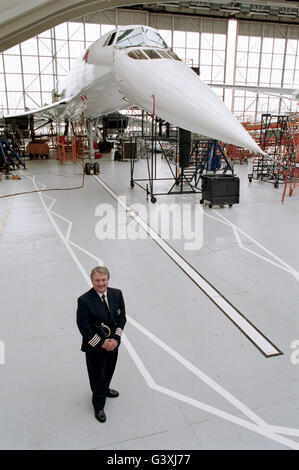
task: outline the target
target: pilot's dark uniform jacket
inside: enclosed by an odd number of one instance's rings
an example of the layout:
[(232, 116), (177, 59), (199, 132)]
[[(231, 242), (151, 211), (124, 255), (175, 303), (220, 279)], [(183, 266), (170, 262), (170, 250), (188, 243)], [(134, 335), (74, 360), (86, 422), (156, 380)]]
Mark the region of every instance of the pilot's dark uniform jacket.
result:
[(113, 338), (117, 340), (119, 346), (126, 321), (125, 306), (122, 292), (118, 289), (108, 287), (106, 292), (108, 304), (108, 309), (102, 301), (99, 294), (92, 288), (78, 298), (77, 319), (77, 324), (82, 336), (82, 343), (81, 350), (86, 353), (86, 360), (91, 389), (93, 393), (93, 398), (92, 400), (95, 410), (100, 410), (104, 409), (107, 394), (117, 361), (118, 347), (111, 351), (107, 351), (101, 347), (106, 338)]

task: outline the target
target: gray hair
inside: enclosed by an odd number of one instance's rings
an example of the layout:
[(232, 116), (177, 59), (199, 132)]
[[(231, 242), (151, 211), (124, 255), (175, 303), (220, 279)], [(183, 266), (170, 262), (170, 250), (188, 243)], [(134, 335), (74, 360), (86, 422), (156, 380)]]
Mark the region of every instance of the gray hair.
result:
[(101, 274), (109, 276), (108, 277), (109, 280), (110, 278), (110, 273), (107, 267), (103, 266), (95, 266), (97, 267), (93, 268), (90, 274), (90, 278), (92, 282), (93, 278), (93, 277), (96, 272)]

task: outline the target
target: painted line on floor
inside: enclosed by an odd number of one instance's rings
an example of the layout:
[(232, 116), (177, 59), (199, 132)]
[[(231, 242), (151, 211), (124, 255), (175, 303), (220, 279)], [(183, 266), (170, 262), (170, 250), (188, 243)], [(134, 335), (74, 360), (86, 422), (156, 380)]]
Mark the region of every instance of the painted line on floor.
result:
[(178, 362), (184, 366), (184, 368), (188, 370), (207, 385), (251, 420), (261, 427), (266, 425), (265, 421), (261, 418), (254, 412), (226, 390), (220, 385), (207, 375), (201, 370), (164, 342), (132, 318), (128, 318), (128, 322), (132, 324), (138, 330), (171, 356)]
[[(73, 249), (68, 245), (72, 244), (77, 247), (75, 243), (71, 242), (66, 236), (64, 236), (62, 232), (59, 228), (53, 216), (53, 211), (51, 210), (54, 205), (56, 201), (55, 199), (47, 195), (42, 196), (40, 192), (36, 192), (49, 218), (62, 241), (73, 258), (78, 268), (87, 282), (90, 282), (89, 276), (88, 276), (83, 267), (77, 258), (73, 256)], [(31, 177), (27, 174), (24, 175), (31, 181), (37, 191), (39, 189), (37, 184), (42, 184), (35, 181), (35, 174)], [(86, 250), (80, 247), (78, 248), (88, 255), (97, 260), (98, 264), (103, 264), (101, 260), (97, 258)], [(52, 200), (52, 204), (48, 207), (43, 198), (43, 197)], [(70, 220), (63, 217), (64, 216), (58, 216), (70, 224), (73, 224)], [(67, 230), (67, 236), (69, 236), (69, 230)], [(44, 187), (46, 186), (42, 185)]]
[[(173, 357), (204, 382), (251, 419), (255, 424), (219, 409), (161, 386), (156, 383), (124, 333), (122, 341), (127, 350), (148, 386), (156, 391), (217, 416), (245, 428), (262, 435), (293, 449), (299, 449), (299, 444), (283, 437), (278, 434), (298, 435), (299, 430), (277, 426), (272, 427), (241, 402), (190, 362), (134, 320), (127, 316), (129, 322)], [(90, 279), (85, 269), (80, 262), (57, 225), (52, 215), (50, 210), (45, 203), (42, 195), (37, 193), (47, 214), (55, 229), (62, 240), (78, 268), (86, 281), (90, 288)], [(31, 180), (33, 185), (37, 188), (34, 175)]]
[[(299, 436), (299, 429), (273, 425), (268, 424), (253, 411), (251, 410), (239, 400), (226, 390), (197, 367), (141, 325), (134, 319), (127, 317), (129, 322), (138, 330), (184, 366), (188, 370), (195, 375), (223, 398), (229, 402), (250, 419), (258, 426), (264, 428), (271, 428), (271, 432), (275, 434), (280, 434), (294, 436)], [(245, 427), (249, 427), (244, 423), (249, 423), (248, 421), (236, 417), (236, 416), (219, 409), (182, 395), (181, 397), (186, 397), (185, 402), (195, 406), (220, 417)], [(129, 341), (125, 333), (123, 337), (126, 343), (128, 342), (131, 353), (137, 367), (150, 387), (159, 390), (161, 387), (155, 383), (152, 377), (146, 367)], [(299, 444), (295, 443), (297, 447)]]
[(148, 234), (177, 265), (209, 298), (240, 330), (266, 358), (282, 355), (283, 353), (261, 332), (238, 310), (215, 288), (197, 271), (155, 231), (120, 197), (105, 183), (99, 177), (93, 176), (101, 185), (117, 202), (136, 223), (145, 230)]
[[(240, 248), (265, 261), (285, 271), (290, 273), (295, 276), (298, 282), (299, 280), (299, 273), (291, 267), (283, 266), (280, 264), (244, 246), (239, 234), (240, 232), (245, 236), (252, 242), (257, 245), (262, 249), (267, 251), (272, 257), (276, 257), (281, 263), (285, 263), (278, 258), (271, 252), (261, 245), (249, 235), (238, 227), (232, 223), (227, 220), (229, 219), (222, 220), (218, 217), (216, 217), (206, 212), (205, 211), (204, 215), (224, 225), (226, 225), (233, 230), (235, 237)], [(218, 212), (214, 209), (212, 210), (218, 214)], [(223, 217), (220, 213), (219, 216)]]
[[(41, 196), (48, 199), (52, 202), (51, 203), (48, 207), (49, 212), (56, 217), (59, 218), (64, 221), (68, 224), (68, 226), (66, 234), (64, 238), (66, 242), (72, 245), (79, 250), (90, 257), (96, 260), (98, 265), (103, 265), (103, 261), (97, 257), (95, 256), (87, 250), (73, 242), (69, 239), (72, 229), (73, 223), (68, 219), (54, 211), (52, 209), (56, 202), (56, 199), (48, 195), (44, 194)], [(45, 188), (47, 187), (43, 184), (39, 183), (39, 185)]]
[(12, 206), (14, 199), (14, 197), (11, 197), (9, 204), (9, 205), (2, 221), (0, 227), (0, 236), (1, 236), (8, 219)]
[[(123, 334), (123, 339), (126, 343), (126, 347), (136, 366), (147, 384), (151, 389), (199, 409), (237, 425), (268, 438), (294, 450), (299, 450), (299, 443), (291, 440), (280, 435), (279, 430), (282, 434), (285, 429), (295, 433), (299, 430), (292, 430), (288, 428), (281, 428), (275, 425), (275, 429), (260, 418), (253, 412), (240, 402), (235, 397), (231, 396), (229, 401), (232, 403), (244, 413), (248, 416), (248, 411), (253, 422), (247, 421), (232, 414), (195, 399), (179, 393), (157, 384), (146, 367), (138, 354), (126, 336)], [(172, 356), (174, 352), (176, 359), (177, 353), (159, 340), (158, 341), (171, 350), (169, 352)], [(201, 376), (203, 373), (190, 363), (189, 363), (195, 371), (200, 373)], [(184, 363), (188, 362), (183, 357)], [(149, 331), (145, 330), (148, 337), (148, 332)], [(211, 381), (212, 379), (206, 376)], [(227, 396), (228, 394), (225, 390)]]
[[(299, 272), (293, 268), (288, 264), (261, 244), (248, 234), (238, 227), (217, 211), (218, 210), (212, 209), (217, 214), (217, 218), (207, 214), (206, 215), (226, 224), (232, 228), (234, 232), (237, 241), (241, 249), (248, 252), (257, 257), (279, 268), (288, 272), (295, 277), (295, 278), (299, 283)], [(275, 262), (263, 256), (244, 246), (240, 237), (239, 233), (243, 234), (246, 237), (257, 246), (277, 261)], [(224, 220), (220, 220), (220, 218)]]

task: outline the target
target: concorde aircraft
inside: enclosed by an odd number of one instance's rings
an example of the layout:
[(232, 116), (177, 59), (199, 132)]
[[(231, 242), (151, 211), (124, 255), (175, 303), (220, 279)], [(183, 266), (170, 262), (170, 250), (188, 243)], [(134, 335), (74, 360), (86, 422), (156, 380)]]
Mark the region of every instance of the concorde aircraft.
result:
[(204, 136), (242, 147), (254, 152), (263, 153), (256, 143), (210, 87), (202, 81), (196, 73), (183, 62), (177, 56), (167, 45), (160, 35), (158, 31), (148, 26), (138, 25), (119, 26), (93, 43), (79, 56), (69, 74), (61, 100), (38, 110), (21, 114), (39, 114), (49, 116), (58, 116), (72, 120), (85, 117), (89, 140), (90, 158), (93, 159), (93, 147), (94, 133), (97, 126), (97, 119), (101, 116), (135, 105), (176, 126)]

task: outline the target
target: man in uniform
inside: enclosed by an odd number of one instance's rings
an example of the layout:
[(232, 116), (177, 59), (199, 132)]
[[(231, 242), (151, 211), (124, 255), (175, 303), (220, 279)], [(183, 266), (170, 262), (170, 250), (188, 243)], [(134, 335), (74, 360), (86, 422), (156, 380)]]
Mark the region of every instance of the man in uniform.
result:
[(92, 270), (90, 276), (93, 287), (78, 298), (77, 319), (77, 324), (82, 336), (82, 344), (81, 349), (86, 355), (86, 361), (92, 395), (92, 401), (94, 408), (96, 419), (102, 423), (106, 421), (106, 417), (104, 409), (106, 397), (116, 398), (119, 394), (117, 391), (109, 388), (116, 364), (118, 353), (118, 349), (126, 320), (125, 307), (122, 292), (118, 289), (108, 287), (110, 275), (109, 270), (105, 267), (98, 266)]

